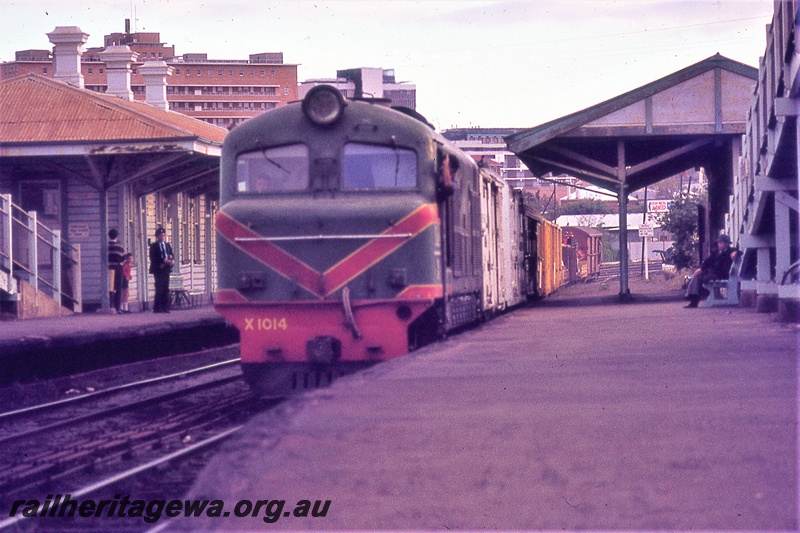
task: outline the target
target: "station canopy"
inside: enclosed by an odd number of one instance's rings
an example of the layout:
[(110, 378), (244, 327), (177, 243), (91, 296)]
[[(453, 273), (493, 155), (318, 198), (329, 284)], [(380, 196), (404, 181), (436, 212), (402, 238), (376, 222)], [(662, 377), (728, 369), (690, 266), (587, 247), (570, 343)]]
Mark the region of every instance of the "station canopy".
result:
[(160, 109), (143, 102), (128, 100), (83, 89), (36, 74), (29, 74), (0, 82), (0, 173), (13, 178), (78, 177), (101, 191), (130, 182), (136, 194), (185, 192), (191, 195), (218, 194), (219, 164), (222, 142), (228, 130), (177, 113)]
[(746, 117), (758, 71), (754, 68), (726, 58), (718, 54), (658, 80), (581, 111), (506, 137), (509, 148), (525, 163), (535, 176), (570, 174), (587, 182), (618, 193), (623, 182), (627, 192), (635, 191), (690, 168), (703, 166), (716, 176), (717, 182), (727, 185), (731, 179), (732, 167), (731, 140), (745, 133)]

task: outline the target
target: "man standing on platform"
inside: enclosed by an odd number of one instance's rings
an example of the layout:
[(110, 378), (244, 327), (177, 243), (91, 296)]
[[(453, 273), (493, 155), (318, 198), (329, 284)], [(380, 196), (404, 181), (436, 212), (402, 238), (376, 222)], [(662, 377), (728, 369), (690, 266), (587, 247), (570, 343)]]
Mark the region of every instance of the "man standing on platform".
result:
[(108, 268), (110, 272), (113, 272), (113, 276), (109, 276), (110, 280), (109, 289), (110, 303), (112, 308), (114, 308), (118, 314), (121, 308), (121, 299), (122, 277), (123, 279), (122, 268), (123, 256), (125, 251), (122, 245), (118, 242), (119, 234), (118, 229), (109, 229), (108, 234), (109, 239), (108, 246)]
[(170, 244), (166, 242), (166, 232), (164, 228), (160, 227), (155, 231), (156, 241), (151, 244), (149, 248), (150, 267), (149, 272), (154, 275), (154, 280), (155, 292), (153, 313), (169, 313), (169, 280), (174, 258), (172, 249)]

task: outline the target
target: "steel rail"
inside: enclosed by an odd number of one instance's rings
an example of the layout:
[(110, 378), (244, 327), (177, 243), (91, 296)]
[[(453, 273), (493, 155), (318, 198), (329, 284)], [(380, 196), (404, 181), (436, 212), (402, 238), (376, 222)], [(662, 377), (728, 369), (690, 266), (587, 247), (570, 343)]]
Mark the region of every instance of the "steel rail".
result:
[(63, 420), (37, 428), (6, 436), (0, 437), (0, 444), (27, 437), (60, 428), (64, 426), (112, 415), (126, 411), (135, 408), (158, 402), (165, 401), (191, 393), (229, 383), (235, 381), (243, 379), (242, 375), (235, 375), (163, 394), (110, 408), (92, 412), (76, 417)]
[(86, 453), (79, 457), (65, 461), (63, 457), (59, 457), (53, 461), (46, 459), (53, 454), (48, 453), (41, 458), (31, 457), (29, 467), (34, 467), (34, 471), (24, 469), (7, 477), (0, 482), (0, 492), (12, 489), (16, 492), (40, 485), (45, 478), (49, 482), (92, 471), (100, 465), (107, 467), (117, 460), (123, 460), (143, 450), (154, 451), (156, 445), (174, 439), (180, 442), (186, 434), (214, 433), (213, 426), (226, 427), (233, 421), (231, 413), (249, 412), (259, 403), (251, 396), (244, 397), (240, 395), (225, 403), (216, 403), (214, 407), (197, 412), (192, 408), (185, 411), (179, 420), (161, 420), (146, 424), (141, 429), (152, 426), (157, 430), (152, 432), (143, 431), (139, 436), (125, 439), (125, 443), (108, 450), (106, 444), (119, 438), (111, 435), (100, 441), (87, 441), (80, 445)]
[[(229, 429), (219, 434), (199, 442), (186, 448), (171, 453), (165, 456), (116, 474), (75, 491), (70, 491), (69, 494), (76, 499), (118, 482), (176, 459), (191, 454), (218, 442), (226, 438), (240, 430), (244, 425), (240, 425)], [(15, 516), (15, 517), (0, 521), (0, 529), (4, 529), (21, 521), (29, 517), (21, 516)]]
[(5, 412), (0, 413), (0, 419), (9, 418), (20, 415), (47, 409), (67, 404), (78, 401), (82, 401), (107, 395), (117, 392), (146, 385), (183, 377), (196, 373), (206, 371), (223, 366), (239, 362), (241, 358), (236, 358), (180, 372), (116, 386), (106, 389), (64, 399)]

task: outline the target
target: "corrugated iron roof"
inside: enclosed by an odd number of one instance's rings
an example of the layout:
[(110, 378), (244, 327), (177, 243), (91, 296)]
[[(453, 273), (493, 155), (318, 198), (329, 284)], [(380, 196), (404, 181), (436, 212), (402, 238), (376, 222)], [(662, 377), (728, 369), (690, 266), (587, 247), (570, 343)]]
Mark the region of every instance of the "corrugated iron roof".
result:
[(504, 138), (510, 150), (519, 156), (525, 151), (599, 118), (621, 109), (655, 94), (715, 68), (720, 68), (756, 80), (758, 76), (758, 69), (717, 54), (655, 81), (585, 109), (526, 130), (509, 135)]
[(143, 102), (130, 101), (80, 88), (36, 74), (28, 74), (0, 82), (0, 143), (114, 142), (147, 141), (162, 139), (196, 139), (220, 146), (228, 130), (178, 113), (159, 109)]

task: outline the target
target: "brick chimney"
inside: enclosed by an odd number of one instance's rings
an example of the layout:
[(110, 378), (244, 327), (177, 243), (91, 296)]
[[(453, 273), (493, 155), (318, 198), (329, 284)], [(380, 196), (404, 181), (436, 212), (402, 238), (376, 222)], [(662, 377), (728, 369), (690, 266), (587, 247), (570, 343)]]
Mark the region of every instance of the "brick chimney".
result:
[(53, 55), (54, 73), (53, 78), (81, 88), (84, 88), (84, 79), (81, 70), (81, 57), (83, 52), (82, 47), (87, 42), (89, 35), (76, 26), (68, 26), (66, 27), (56, 27), (53, 32), (47, 34), (50, 41), (54, 46)]
[(133, 93), (131, 89), (131, 65), (138, 57), (138, 53), (132, 52), (130, 48), (126, 45), (110, 46), (98, 54), (100, 59), (106, 63), (107, 89), (106, 94), (114, 95), (129, 101), (133, 101)]
[(169, 66), (163, 61), (146, 61), (139, 69), (139, 73), (145, 77), (145, 101), (149, 104), (160, 109), (169, 110), (169, 105), (166, 96), (166, 88), (167, 86), (166, 77), (172, 74), (173, 68)]

